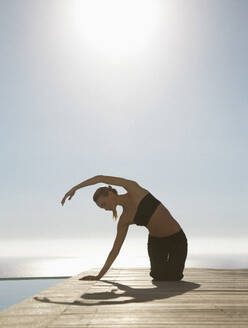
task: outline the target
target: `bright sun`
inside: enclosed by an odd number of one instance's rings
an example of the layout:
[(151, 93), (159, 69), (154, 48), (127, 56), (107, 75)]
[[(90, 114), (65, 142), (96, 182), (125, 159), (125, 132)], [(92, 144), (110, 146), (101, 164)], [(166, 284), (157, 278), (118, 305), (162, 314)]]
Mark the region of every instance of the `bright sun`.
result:
[(77, 36), (81, 41), (98, 52), (109, 55), (130, 55), (137, 54), (149, 45), (149, 41), (153, 38), (159, 25), (161, 9), (158, 1), (146, 0), (103, 0), (92, 0), (88, 1), (82, 1), (72, 2), (73, 6), (72, 10), (73, 22)]

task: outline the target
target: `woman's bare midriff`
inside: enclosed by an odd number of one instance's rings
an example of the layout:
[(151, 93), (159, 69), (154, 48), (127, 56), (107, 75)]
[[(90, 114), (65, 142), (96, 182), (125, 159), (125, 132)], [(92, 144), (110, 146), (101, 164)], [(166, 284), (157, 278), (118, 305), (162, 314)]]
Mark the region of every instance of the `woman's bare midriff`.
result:
[(161, 205), (160, 203), (151, 217), (147, 226), (145, 227), (149, 230), (149, 234), (156, 237), (166, 237), (171, 235), (181, 230), (181, 226), (179, 224), (171, 215), (167, 208), (161, 203)]
[[(152, 215), (147, 226), (144, 226), (148, 229), (150, 236), (161, 237), (167, 237), (181, 230), (181, 226), (179, 224), (172, 216), (167, 208), (161, 203), (160, 203)], [(124, 214), (128, 221), (129, 225), (135, 224), (133, 220), (137, 210), (137, 208), (141, 200), (149, 191), (143, 188), (141, 191), (134, 195), (130, 195), (130, 202), (127, 209)]]

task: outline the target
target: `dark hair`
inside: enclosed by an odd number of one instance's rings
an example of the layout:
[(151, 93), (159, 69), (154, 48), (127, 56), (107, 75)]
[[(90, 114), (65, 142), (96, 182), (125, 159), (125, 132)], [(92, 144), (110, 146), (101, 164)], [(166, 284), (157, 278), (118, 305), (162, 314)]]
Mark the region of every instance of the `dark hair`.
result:
[[(101, 196), (107, 196), (109, 191), (111, 191), (115, 193), (116, 195), (118, 194), (117, 190), (113, 188), (112, 188), (109, 184), (107, 188), (106, 186), (98, 188), (95, 192), (93, 196), (93, 199), (96, 203), (98, 199)], [(113, 216), (114, 220), (117, 220), (117, 212), (115, 207), (113, 210)]]

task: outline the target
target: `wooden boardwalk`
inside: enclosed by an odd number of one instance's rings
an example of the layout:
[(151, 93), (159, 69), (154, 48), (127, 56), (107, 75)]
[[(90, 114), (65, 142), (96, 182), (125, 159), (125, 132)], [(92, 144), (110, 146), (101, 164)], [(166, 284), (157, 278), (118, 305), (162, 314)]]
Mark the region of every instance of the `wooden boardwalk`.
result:
[(185, 268), (183, 281), (168, 282), (164, 281), (152, 282), (148, 268), (110, 268), (101, 280), (95, 281), (78, 280), (78, 278), (90, 274), (97, 274), (101, 268), (95, 268), (67, 279), (0, 312), (0, 328), (34, 328), (43, 327), (50, 328), (81, 327), (104, 328), (123, 328), (130, 327), (134, 328), (153, 327), (193, 328), (202, 327), (248, 327), (248, 269), (233, 270), (219, 269)]

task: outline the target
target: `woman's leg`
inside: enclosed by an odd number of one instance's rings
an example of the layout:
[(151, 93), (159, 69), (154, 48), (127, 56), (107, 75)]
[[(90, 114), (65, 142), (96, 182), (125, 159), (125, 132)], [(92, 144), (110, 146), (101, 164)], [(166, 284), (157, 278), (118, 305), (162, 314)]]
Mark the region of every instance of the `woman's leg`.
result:
[(187, 238), (182, 230), (169, 237), (160, 238), (148, 236), (148, 253), (150, 258), (151, 268), (150, 275), (156, 280), (161, 280), (176, 281), (180, 280), (184, 277), (183, 272), (187, 255), (188, 246), (187, 243)]
[(169, 254), (169, 250), (161, 244), (161, 238), (151, 237), (153, 236), (148, 235), (148, 240), (147, 245), (148, 253), (150, 261), (150, 276), (154, 278), (155, 279), (159, 279), (162, 273), (163, 276), (166, 272), (166, 265), (168, 258)]
[(170, 241), (169, 250), (169, 257), (167, 265), (167, 271), (165, 275), (164, 276), (165, 280), (176, 280), (176, 281), (180, 280), (184, 277), (183, 272), (188, 251), (188, 245), (186, 237), (182, 231), (175, 239), (174, 239)]

